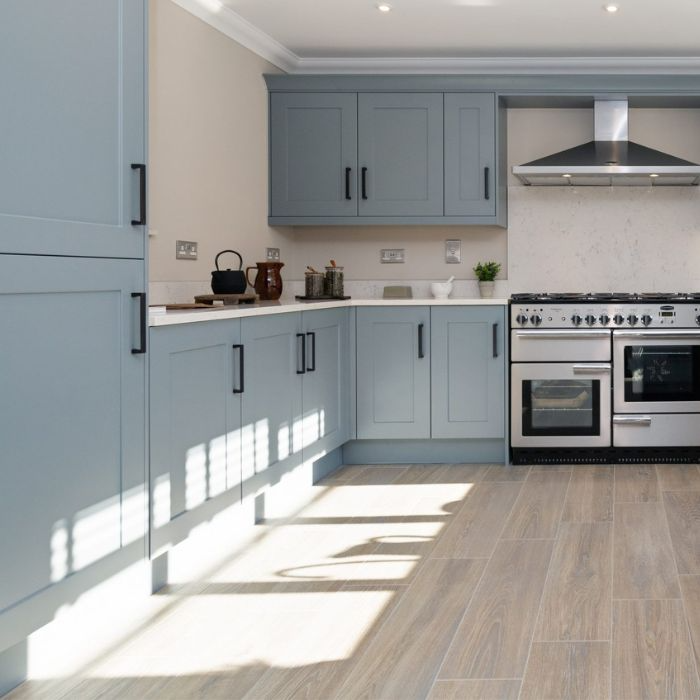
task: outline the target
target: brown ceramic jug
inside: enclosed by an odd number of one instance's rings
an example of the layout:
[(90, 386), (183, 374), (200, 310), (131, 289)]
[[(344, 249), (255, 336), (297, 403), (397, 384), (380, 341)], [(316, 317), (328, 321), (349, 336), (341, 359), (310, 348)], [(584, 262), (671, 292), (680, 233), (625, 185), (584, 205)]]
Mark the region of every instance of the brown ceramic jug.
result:
[[(283, 286), (280, 270), (285, 264), (281, 262), (257, 262), (256, 266), (246, 267), (246, 277), (248, 281), (254, 288), (261, 300), (276, 300), (280, 298), (282, 292)], [(257, 273), (254, 283), (250, 282), (249, 271), (257, 268)]]

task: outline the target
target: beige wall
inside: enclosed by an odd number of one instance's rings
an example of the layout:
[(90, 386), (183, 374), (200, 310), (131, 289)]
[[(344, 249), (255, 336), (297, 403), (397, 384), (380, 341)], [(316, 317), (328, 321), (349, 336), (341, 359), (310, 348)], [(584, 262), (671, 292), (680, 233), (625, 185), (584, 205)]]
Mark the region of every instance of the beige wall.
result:
[[(263, 259), (266, 245), (280, 247), (283, 258), (289, 257), (294, 233), (289, 229), (267, 227), (267, 93), (262, 74), (280, 72), (272, 65), (187, 12), (169, 0), (150, 0), (149, 183), (150, 226), (157, 234), (150, 237), (150, 278), (152, 282), (209, 280), (216, 252), (226, 248), (238, 249), (247, 264)], [(200, 244), (198, 261), (175, 260), (176, 239), (194, 240)]]

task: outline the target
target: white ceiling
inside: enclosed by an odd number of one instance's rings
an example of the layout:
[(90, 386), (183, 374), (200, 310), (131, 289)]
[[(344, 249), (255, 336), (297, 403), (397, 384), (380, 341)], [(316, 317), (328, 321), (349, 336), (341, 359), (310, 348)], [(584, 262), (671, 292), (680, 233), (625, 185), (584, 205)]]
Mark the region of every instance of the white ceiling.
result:
[(619, 0), (619, 12), (612, 15), (603, 10), (604, 0), (389, 0), (394, 9), (387, 14), (376, 10), (376, 0), (199, 0), (204, 4), (223, 4), (300, 58), (426, 58), (553, 57), (700, 57), (700, 0)]

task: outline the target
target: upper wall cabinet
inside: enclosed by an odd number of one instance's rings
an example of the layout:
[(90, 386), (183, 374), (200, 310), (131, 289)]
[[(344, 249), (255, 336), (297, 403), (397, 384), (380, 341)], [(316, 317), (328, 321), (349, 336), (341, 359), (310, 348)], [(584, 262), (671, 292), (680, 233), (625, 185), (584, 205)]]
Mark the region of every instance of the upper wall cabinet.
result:
[(0, 142), (0, 253), (133, 258), (144, 258), (143, 199), (145, 195), (145, 171), (131, 166), (145, 164), (145, 5), (143, 0), (125, 0), (121, 2), (91, 2), (87, 0), (36, 0), (28, 12), (26, 0), (4, 0), (0, 5), (0, 81), (3, 97)]
[(505, 167), (500, 165), (496, 154), (504, 147), (503, 114), (497, 109), (495, 93), (450, 93), (403, 90), (394, 92), (270, 92), (270, 225), (449, 224), (505, 225)]
[(485, 93), (456, 93), (445, 95), (445, 216), (477, 215), (496, 216), (497, 182), (496, 177), (496, 119), (494, 94)]

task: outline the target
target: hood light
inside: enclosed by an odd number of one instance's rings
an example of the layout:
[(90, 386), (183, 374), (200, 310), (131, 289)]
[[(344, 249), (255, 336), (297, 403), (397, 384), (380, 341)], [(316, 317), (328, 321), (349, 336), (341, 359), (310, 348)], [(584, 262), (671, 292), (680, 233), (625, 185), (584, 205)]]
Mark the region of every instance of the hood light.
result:
[(563, 174), (562, 177), (569, 179), (573, 178), (572, 177), (572, 175), (570, 174)]
[(659, 176), (658, 174), (654, 173), (653, 173), (648, 176), (651, 178), (658, 178)]
[(378, 3), (376, 7), (379, 11), (383, 13), (387, 13), (391, 11), (393, 9), (391, 5), (387, 3)]
[(603, 7), (605, 11), (611, 14), (616, 14), (619, 10), (619, 6), (614, 4), (607, 4), (603, 6)]

